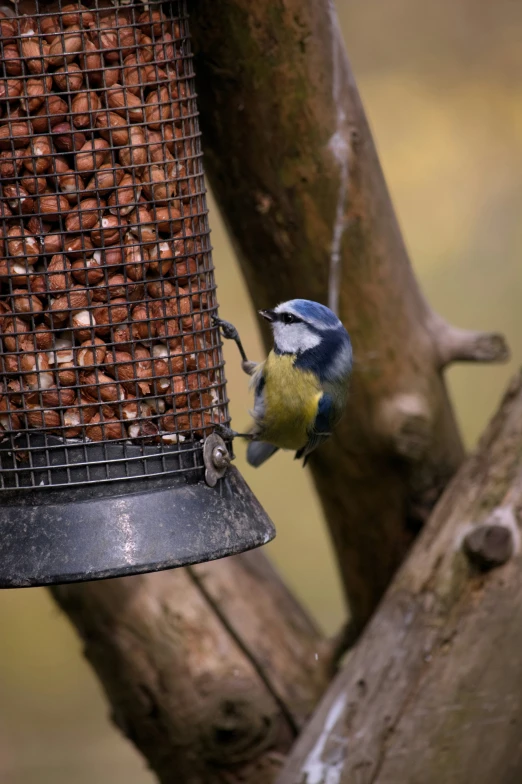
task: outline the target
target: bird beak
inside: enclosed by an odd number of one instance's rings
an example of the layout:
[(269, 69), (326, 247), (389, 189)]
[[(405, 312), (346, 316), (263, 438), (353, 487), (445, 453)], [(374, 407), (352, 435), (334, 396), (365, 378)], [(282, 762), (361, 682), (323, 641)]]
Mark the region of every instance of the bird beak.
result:
[(275, 314), (273, 310), (267, 309), (265, 310), (260, 310), (259, 313), (263, 318), (270, 322), (273, 322)]

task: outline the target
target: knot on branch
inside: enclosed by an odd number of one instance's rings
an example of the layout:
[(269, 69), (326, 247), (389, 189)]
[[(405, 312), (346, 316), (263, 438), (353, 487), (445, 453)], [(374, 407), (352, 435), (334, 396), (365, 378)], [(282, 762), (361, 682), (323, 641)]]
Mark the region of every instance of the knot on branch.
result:
[(251, 761), (271, 745), (277, 734), (278, 714), (276, 704), (265, 694), (253, 691), (251, 682), (247, 683), (220, 680), (215, 686), (215, 693), (205, 694), (205, 702), (200, 720), (201, 749), (206, 759), (214, 764), (225, 766)]
[(443, 368), (453, 362), (462, 361), (495, 363), (507, 361), (511, 355), (503, 334), (466, 330), (451, 326), (438, 316), (433, 315), (430, 329), (436, 345), (439, 367)]
[(513, 557), (518, 548), (519, 534), (515, 516), (510, 506), (496, 511), (485, 523), (475, 526), (466, 534), (463, 540), (463, 547), (464, 551), (473, 565), (482, 571), (486, 571), (504, 564)]
[(408, 460), (418, 461), (423, 458), (431, 444), (432, 432), (432, 417), (428, 402), (422, 395), (404, 393), (384, 400), (379, 407), (377, 427), (384, 437), (391, 440), (395, 452)]

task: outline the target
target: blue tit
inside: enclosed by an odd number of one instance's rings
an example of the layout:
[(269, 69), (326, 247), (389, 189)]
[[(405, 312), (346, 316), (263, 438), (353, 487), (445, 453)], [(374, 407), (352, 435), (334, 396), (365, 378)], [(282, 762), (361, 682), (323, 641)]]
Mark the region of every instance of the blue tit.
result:
[[(352, 366), (352, 350), (350, 338), (342, 323), (329, 308), (309, 300), (295, 299), (281, 304), (273, 309), (260, 311), (260, 315), (270, 322), (274, 337), (274, 345), (265, 362), (256, 365), (248, 361), (236, 331), (232, 334), (224, 328), (223, 334), (236, 340), (242, 356), (244, 370), (252, 375), (254, 394), (253, 425), (248, 435), (250, 439), (247, 451), (247, 461), (257, 468), (279, 449), (294, 450), (296, 459), (304, 458), (304, 466), (312, 451), (330, 436), (345, 409)], [(232, 327), (224, 322), (218, 322), (223, 326)]]

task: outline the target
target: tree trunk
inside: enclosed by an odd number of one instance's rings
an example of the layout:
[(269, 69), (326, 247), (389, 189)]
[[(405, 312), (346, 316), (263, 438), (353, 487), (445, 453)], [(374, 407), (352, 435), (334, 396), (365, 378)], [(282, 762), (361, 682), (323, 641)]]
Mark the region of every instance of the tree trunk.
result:
[(270, 784), (297, 734), (324, 689), (329, 668), (328, 650), (311, 622), (295, 602), (261, 553), (249, 553), (217, 562), (155, 574), (52, 588), (54, 597), (76, 627), (85, 645), (85, 654), (100, 679), (110, 703), (114, 721), (143, 754), (162, 784)]
[(312, 298), (337, 308), (354, 344), (355, 367), (348, 414), (332, 439), (311, 457), (313, 476), (327, 516), (355, 626), (360, 629), (371, 614), (410, 543), (443, 488), (463, 459), (463, 450), (440, 370), (452, 360), (497, 360), (506, 357), (506, 348), (500, 336), (459, 330), (448, 326), (429, 309), (415, 281), (347, 58), (331, 0), (194, 0), (192, 27), (196, 55), (196, 69), (207, 173), (239, 252), (255, 307), (264, 308), (294, 297)]
[(520, 528), (522, 504), (522, 376), (513, 382), (498, 414), (493, 420), (474, 455), (469, 458), (441, 499), (428, 524), (390, 588), (384, 600), (340, 672), (294, 750), (277, 784), (454, 784), (513, 784), (522, 780), (522, 748), (520, 742), (522, 703), (519, 688), (522, 677), (522, 562), (520, 550)]

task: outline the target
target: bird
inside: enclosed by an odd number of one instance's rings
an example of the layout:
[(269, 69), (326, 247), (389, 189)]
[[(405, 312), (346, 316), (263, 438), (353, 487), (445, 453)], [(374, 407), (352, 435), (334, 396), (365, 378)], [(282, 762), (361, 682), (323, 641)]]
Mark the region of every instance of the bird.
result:
[(270, 323), (274, 340), (273, 348), (264, 362), (256, 363), (248, 360), (237, 331), (230, 323), (216, 318), (215, 323), (220, 326), (224, 337), (235, 340), (241, 354), (243, 370), (251, 376), (254, 394), (253, 423), (248, 433), (238, 434), (248, 438), (247, 462), (257, 468), (280, 449), (295, 451), (295, 459), (303, 459), (303, 467), (312, 452), (329, 437), (342, 415), (346, 405), (353, 362), (352, 346), (348, 332), (333, 311), (318, 302), (304, 299), (294, 299), (282, 303), (273, 308), (259, 311), (260, 315)]

